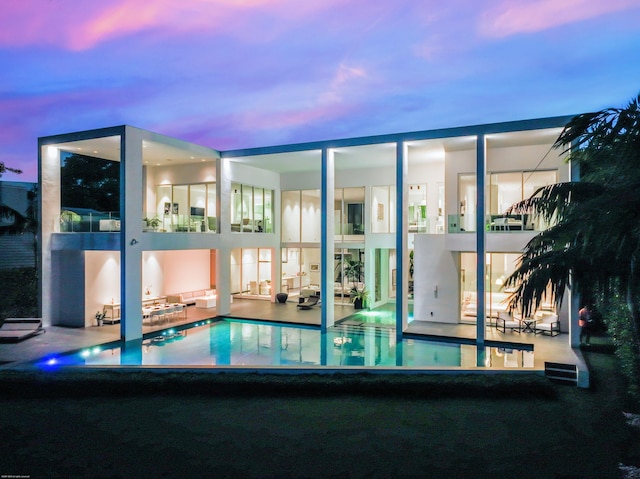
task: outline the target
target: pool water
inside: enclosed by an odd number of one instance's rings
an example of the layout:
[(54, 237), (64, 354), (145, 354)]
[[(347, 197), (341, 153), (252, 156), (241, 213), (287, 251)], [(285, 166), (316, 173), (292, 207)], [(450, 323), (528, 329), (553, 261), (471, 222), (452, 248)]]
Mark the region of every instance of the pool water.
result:
[(504, 348), (488, 347), (479, 355), (475, 344), (466, 344), (410, 339), (396, 340), (395, 330), (386, 325), (364, 324), (357, 326), (339, 325), (322, 334), (318, 328), (293, 326), (251, 321), (226, 319), (195, 323), (182, 329), (169, 329), (138, 342), (118, 343), (90, 348), (57, 357), (47, 357), (37, 363), (41, 366), (80, 365), (95, 366), (112, 365), (173, 366), (246, 366), (250, 367), (315, 366), (339, 367), (348, 366), (401, 368), (534, 368), (533, 351)]

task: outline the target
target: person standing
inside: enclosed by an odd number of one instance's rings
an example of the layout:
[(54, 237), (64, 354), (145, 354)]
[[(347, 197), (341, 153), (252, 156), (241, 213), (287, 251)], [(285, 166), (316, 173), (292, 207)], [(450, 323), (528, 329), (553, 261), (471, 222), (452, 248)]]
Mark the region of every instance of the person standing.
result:
[(590, 345), (591, 330), (592, 320), (592, 313), (591, 309), (589, 305), (585, 305), (579, 311), (579, 318), (578, 323), (581, 329), (580, 334), (580, 343), (581, 345), (584, 337), (586, 337), (586, 345)]

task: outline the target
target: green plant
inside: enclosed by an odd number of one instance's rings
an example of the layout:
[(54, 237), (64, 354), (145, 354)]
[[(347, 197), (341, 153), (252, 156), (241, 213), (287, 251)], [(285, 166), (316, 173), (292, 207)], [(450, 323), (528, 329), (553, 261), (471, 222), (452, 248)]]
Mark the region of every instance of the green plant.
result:
[(359, 289), (355, 286), (350, 289), (350, 298), (352, 302), (359, 300), (361, 301), (363, 306), (368, 302), (370, 294), (365, 285), (362, 289)]
[(101, 325), (106, 316), (106, 312), (98, 310), (95, 315), (95, 317), (98, 326), (102, 326)]
[(160, 220), (157, 216), (155, 216), (151, 218), (146, 217), (142, 220), (145, 221), (147, 227), (156, 228), (160, 225), (161, 221)]

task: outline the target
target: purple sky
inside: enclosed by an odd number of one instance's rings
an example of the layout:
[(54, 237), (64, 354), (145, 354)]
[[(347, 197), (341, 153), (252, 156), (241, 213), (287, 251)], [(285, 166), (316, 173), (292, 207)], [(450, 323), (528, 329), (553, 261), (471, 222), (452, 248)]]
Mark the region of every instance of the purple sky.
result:
[(2, 180), (37, 181), (37, 137), (126, 123), (222, 150), (229, 149), (389, 133), (571, 114), (625, 104), (640, 91), (640, 0), (325, 0), (4, 0), (0, 4), (0, 162), (25, 170), (22, 175), (5, 174)]

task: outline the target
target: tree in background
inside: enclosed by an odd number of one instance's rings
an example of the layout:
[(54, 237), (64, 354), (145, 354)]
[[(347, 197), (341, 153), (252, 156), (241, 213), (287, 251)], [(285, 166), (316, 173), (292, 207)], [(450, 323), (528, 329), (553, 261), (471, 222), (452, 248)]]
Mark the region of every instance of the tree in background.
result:
[[(572, 167), (579, 168), (580, 181), (560, 183), (540, 188), (529, 198), (513, 206), (509, 212), (537, 214), (554, 226), (539, 234), (526, 245), (516, 270), (504, 283), (513, 290), (510, 307), (528, 315), (546, 299), (559, 306), (568, 287), (580, 295), (583, 303), (590, 302), (602, 313), (614, 341), (632, 392), (636, 397), (640, 397), (640, 249), (640, 95), (623, 108), (612, 108), (576, 116), (568, 123), (554, 144), (554, 148), (568, 152)], [(553, 298), (544, 298), (550, 292)]]
[[(25, 215), (4, 204), (0, 204), (0, 218), (7, 223), (0, 225), (0, 234), (17, 235), (27, 233), (33, 234), (33, 244), (36, 267), (20, 268), (9, 269), (0, 271), (0, 282), (3, 286), (3, 293), (0, 297), (0, 319), (3, 320), (7, 317), (36, 317), (38, 308), (37, 293), (38, 293), (37, 268), (38, 251), (37, 240), (37, 233), (38, 227), (36, 202), (37, 198), (37, 186), (28, 193), (28, 207)], [(7, 171), (20, 174), (21, 170), (8, 167), (0, 161), (0, 178)]]
[(63, 207), (76, 208), (86, 208), (104, 212), (119, 212), (120, 186), (120, 166), (119, 162), (72, 153), (62, 159), (61, 178), (61, 199)]

